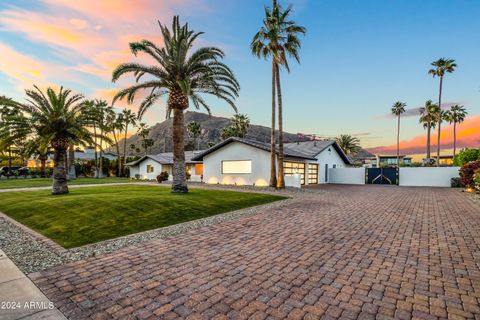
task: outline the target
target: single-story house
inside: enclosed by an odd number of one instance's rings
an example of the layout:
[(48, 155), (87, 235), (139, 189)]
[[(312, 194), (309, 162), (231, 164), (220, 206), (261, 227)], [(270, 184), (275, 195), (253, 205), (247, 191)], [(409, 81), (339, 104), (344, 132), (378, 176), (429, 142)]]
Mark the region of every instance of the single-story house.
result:
[[(264, 186), (268, 185), (270, 174), (270, 143), (231, 137), (192, 158), (192, 161), (203, 161), (203, 181), (212, 184), (228, 184)], [(285, 181), (287, 186), (295, 186), (324, 183), (328, 183), (328, 168), (344, 167), (351, 165), (348, 158), (336, 142), (332, 140), (324, 140), (322, 141), (309, 141), (289, 143), (284, 144), (284, 165)]]
[[(368, 168), (373, 168), (393, 166), (397, 165), (397, 155), (386, 155), (374, 154), (362, 148), (358, 153), (350, 157), (351, 161), (357, 166)], [(399, 155), (400, 163), (406, 166), (410, 166), (412, 163), (412, 158), (408, 156), (404, 155)]]
[[(162, 153), (155, 155), (146, 155), (135, 161), (126, 164), (130, 169), (130, 178), (144, 179), (149, 180), (155, 180), (158, 175), (162, 172), (167, 172), (169, 175), (169, 180), (172, 180), (173, 159), (173, 155), (172, 151), (167, 153)], [(202, 161), (193, 161), (192, 158), (203, 151), (185, 151), (185, 158), (187, 171), (190, 175), (190, 181), (202, 181), (203, 167)]]

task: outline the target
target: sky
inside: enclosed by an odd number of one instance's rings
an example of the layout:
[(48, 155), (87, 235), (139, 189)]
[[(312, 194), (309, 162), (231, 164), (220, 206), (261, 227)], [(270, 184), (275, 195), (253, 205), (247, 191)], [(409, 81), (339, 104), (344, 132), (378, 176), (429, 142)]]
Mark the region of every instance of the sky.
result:
[[(293, 4), (293, 20), (307, 28), (307, 35), (302, 39), (301, 64), (290, 62), (291, 72), (281, 71), (284, 99), (284, 130), (292, 133), (315, 134), (320, 137), (334, 137), (340, 134), (350, 134), (358, 137), (362, 145), (378, 153), (391, 154), (396, 152), (396, 119), (389, 114), (392, 104), (398, 100), (406, 102), (408, 111), (401, 120), (401, 153), (420, 156), (425, 151), (425, 131), (418, 121), (418, 109), (429, 99), (438, 101), (438, 79), (427, 74), (431, 62), (441, 57), (454, 58), (459, 67), (445, 77), (442, 104), (447, 109), (452, 103), (465, 105), (469, 113), (467, 120), (458, 126), (457, 143), (459, 147), (480, 147), (480, 40), (480, 1), (476, 0), (279, 0), (281, 5)], [(177, 15), (194, 30), (206, 32), (199, 40), (197, 46), (218, 46), (226, 52), (225, 62), (232, 68), (240, 83), (241, 89), (237, 105), (240, 113), (246, 113), (254, 124), (270, 125), (271, 91), (271, 63), (252, 56), (249, 47), (252, 37), (261, 25), (265, 6), (272, 5), (269, 0), (84, 0), (1, 0), (0, 5), (0, 94), (21, 100), (25, 98), (24, 90), (36, 84), (42, 87), (63, 85), (90, 98), (111, 99), (116, 91), (134, 82), (133, 77), (125, 77), (115, 83), (110, 82), (112, 70), (120, 63), (135, 61), (150, 64), (154, 62), (143, 56), (134, 57), (129, 50), (128, 42), (148, 39), (161, 45), (162, 40), (157, 21), (170, 25), (173, 16)], [(161, 101), (145, 114), (144, 121), (153, 124), (165, 118), (165, 101)], [(453, 142), (452, 127), (445, 123), (442, 132), (443, 154), (451, 153)], [(213, 115), (230, 117), (234, 111), (221, 100), (208, 99), (213, 105)], [(128, 107), (136, 111), (137, 103), (129, 106), (122, 102), (116, 105), (120, 108)]]

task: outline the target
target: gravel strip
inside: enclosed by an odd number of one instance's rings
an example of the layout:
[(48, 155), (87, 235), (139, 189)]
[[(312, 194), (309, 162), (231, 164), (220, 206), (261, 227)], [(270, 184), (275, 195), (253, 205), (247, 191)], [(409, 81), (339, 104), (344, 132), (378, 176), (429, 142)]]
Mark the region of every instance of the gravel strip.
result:
[[(221, 214), (183, 223), (117, 238), (66, 250), (58, 250), (42, 241), (14, 223), (0, 217), (0, 246), (16, 265), (26, 274), (43, 270), (53, 266), (64, 264), (74, 261), (80, 260), (100, 254), (109, 253), (129, 246), (156, 239), (163, 239), (196, 229), (218, 223), (256, 214), (261, 211), (279, 207), (291, 201), (298, 201), (300, 195), (308, 196), (308, 194), (322, 192), (318, 190), (300, 191), (292, 190), (278, 191), (267, 188), (260, 190), (248, 187), (222, 186), (210, 186), (197, 184), (190, 187), (199, 188), (218, 189), (245, 192), (254, 192), (289, 196), (289, 199)], [(167, 185), (151, 184), (157, 186), (169, 186)]]

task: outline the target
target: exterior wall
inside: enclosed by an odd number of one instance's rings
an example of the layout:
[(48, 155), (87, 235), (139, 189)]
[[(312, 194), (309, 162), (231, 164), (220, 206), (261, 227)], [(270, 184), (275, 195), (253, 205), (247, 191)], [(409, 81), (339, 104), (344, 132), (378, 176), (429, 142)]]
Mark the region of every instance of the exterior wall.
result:
[(459, 177), (459, 167), (416, 167), (414, 168), (400, 168), (399, 177), (399, 186), (420, 186), (443, 187), (451, 187), (451, 178), (455, 177)]
[(137, 166), (131, 166), (129, 169), (130, 174), (130, 178), (135, 178), (138, 173), (139, 175), (139, 167)]
[[(248, 185), (267, 186), (269, 181), (270, 171), (270, 157), (269, 152), (237, 142), (233, 142), (211, 153), (204, 157), (203, 166), (203, 181), (210, 184), (227, 184)], [(222, 160), (252, 160), (252, 168), (251, 173), (245, 174), (222, 174)]]
[[(155, 180), (158, 175), (162, 172), (162, 165), (155, 161), (148, 158), (138, 164), (138, 175), (139, 173), (141, 179), (151, 180)], [(147, 165), (152, 165), (154, 169), (154, 171), (150, 173), (147, 173)]]
[(301, 188), (301, 178), (299, 174), (294, 174), (290, 176), (285, 176), (285, 186), (288, 187)]
[(363, 168), (333, 168), (329, 169), (329, 183), (338, 184), (365, 184), (365, 173), (366, 169), (362, 167)]
[[(325, 165), (328, 164), (328, 169), (333, 168), (334, 164), (338, 168), (345, 168), (346, 164), (332, 145), (324, 150), (317, 156), (317, 160), (318, 161), (314, 162), (319, 164), (319, 178), (318, 180), (319, 184), (328, 183), (330, 179), (326, 179), (325, 169)], [(329, 148), (332, 151), (328, 151)], [(328, 173), (330, 171), (327, 171), (327, 175)], [(308, 172), (307, 175), (308, 177)]]

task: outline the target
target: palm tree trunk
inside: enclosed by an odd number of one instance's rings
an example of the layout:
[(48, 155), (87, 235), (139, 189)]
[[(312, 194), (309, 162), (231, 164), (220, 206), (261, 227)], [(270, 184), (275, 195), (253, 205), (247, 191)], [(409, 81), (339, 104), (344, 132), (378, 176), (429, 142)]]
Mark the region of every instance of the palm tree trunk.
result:
[(11, 171), (12, 165), (12, 151), (10, 147), (8, 150), (8, 163), (9, 168), (7, 174), (7, 179), (9, 179), (12, 173)]
[(272, 58), (272, 114), (271, 137), (271, 162), (270, 183), (270, 187), (277, 187), (277, 180), (276, 159), (276, 139), (275, 134), (276, 112), (276, 88), (275, 90), (276, 84), (276, 72), (275, 63)]
[(103, 150), (102, 141), (103, 131), (101, 128), (100, 133), (100, 140), (99, 163), (99, 177), (102, 178), (103, 178)]
[(59, 148), (55, 148), (54, 157), (53, 180), (52, 194), (56, 195), (61, 194), (65, 194), (69, 192), (67, 183), (66, 164), (66, 148)]
[(454, 144), (453, 153), (453, 157), (455, 157), (456, 153), (456, 123), (454, 120)]
[(70, 180), (74, 180), (76, 179), (75, 160), (75, 152), (73, 144), (70, 144), (68, 151), (68, 179)]
[(46, 166), (46, 157), (43, 157), (43, 155), (40, 159), (41, 165), (40, 172), (40, 176), (41, 178), (45, 178), (46, 176), (45, 170)]
[(438, 129), (437, 148), (437, 154), (436, 165), (438, 168), (439, 164), (440, 153), (441, 135), (441, 129), (442, 115), (441, 111), (442, 111), (441, 107), (442, 89), (443, 80), (443, 76), (440, 77), (439, 96), (439, 112), (440, 112), (438, 120)]
[(400, 129), (400, 114), (398, 114), (397, 132), (397, 167), (401, 166), (400, 165), (399, 158), (400, 160), (399, 153), (400, 155), (399, 150), (399, 145)]
[(117, 154), (117, 177), (120, 177), (121, 173), (121, 167), (120, 152), (119, 145), (117, 137), (115, 130), (114, 128), (112, 132), (113, 134), (114, 140), (116, 148)]
[(188, 192), (188, 189), (186, 179), (185, 153), (184, 150), (184, 114), (183, 110), (177, 107), (173, 109), (174, 113), (173, 120), (173, 175), (172, 192), (177, 193), (184, 193)]
[(284, 159), (283, 133), (283, 106), (281, 88), (280, 76), (280, 72), (279, 65), (275, 63), (276, 77), (276, 82), (278, 102), (278, 114), (279, 134), (278, 143), (279, 147), (278, 158), (278, 169), (277, 188), (281, 189), (285, 189), (284, 172), (284, 165), (283, 167)]
[(126, 122), (125, 125), (124, 141), (124, 145), (123, 156), (121, 169), (122, 173), (122, 176), (125, 176), (125, 172), (126, 156), (126, 150), (127, 140), (128, 124), (130, 123)]
[(99, 177), (98, 172), (98, 163), (97, 146), (97, 137), (96, 130), (96, 126), (95, 124), (93, 125), (94, 131), (94, 153), (95, 171), (94, 178), (98, 178)]
[(430, 135), (431, 130), (430, 123), (428, 123), (427, 126), (427, 157), (426, 155), (427, 161), (430, 161), (431, 152), (430, 151)]

